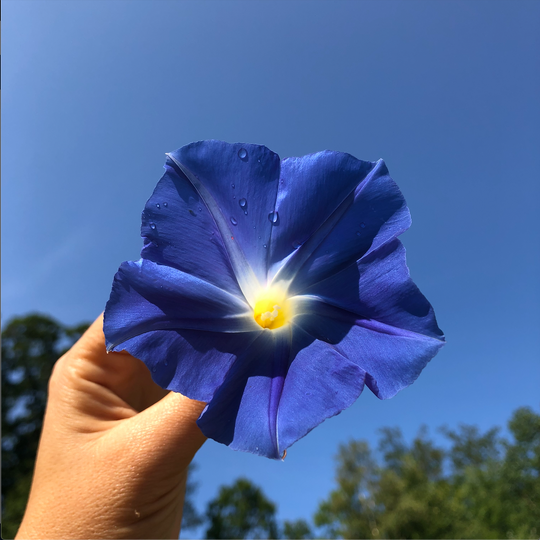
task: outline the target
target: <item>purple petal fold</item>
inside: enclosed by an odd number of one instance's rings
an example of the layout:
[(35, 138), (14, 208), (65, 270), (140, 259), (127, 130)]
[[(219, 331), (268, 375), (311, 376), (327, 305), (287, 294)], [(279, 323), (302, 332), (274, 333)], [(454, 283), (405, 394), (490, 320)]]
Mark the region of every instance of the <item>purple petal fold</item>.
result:
[[(286, 262), (284, 268), (277, 272), (279, 278), (293, 280), (290, 289), (291, 294), (298, 294), (313, 284), (341, 270), (364, 255), (395, 238), (410, 226), (410, 215), (402, 194), (388, 174), (388, 170), (382, 160), (374, 164), (358, 160), (346, 154), (327, 152), (321, 154), (318, 160), (310, 163), (302, 178), (307, 207), (313, 206), (318, 209), (307, 215), (312, 221), (311, 237), (306, 227), (302, 229), (301, 245)], [(339, 178), (332, 191), (328, 187), (318, 190), (308, 186), (326, 176)], [(285, 219), (283, 233), (287, 238), (280, 239), (280, 244), (286, 244), (296, 233), (294, 226), (291, 232)], [(292, 201), (287, 196), (283, 201), (283, 205), (292, 204), (298, 199), (299, 195)], [(342, 199), (333, 195), (334, 190), (347, 195)], [(286, 174), (288, 160), (284, 160), (282, 176)], [(299, 174), (294, 168), (290, 174)], [(298, 158), (300, 162), (307, 158)]]
[(238, 296), (242, 295), (224, 244), (215, 222), (191, 183), (174, 168), (171, 161), (167, 160), (163, 177), (159, 181), (142, 214), (141, 236), (144, 240), (144, 246), (141, 253), (142, 257), (159, 264), (175, 268), (211, 283)]
[(396, 327), (370, 319), (366, 319), (320, 301), (312, 300), (310, 312), (296, 317), (294, 323), (315, 338), (328, 343), (337, 351), (366, 372), (366, 384), (380, 399), (388, 399), (414, 382), (427, 364), (444, 344), (443, 340)]
[(406, 251), (401, 242), (395, 239), (373, 251), (370, 251), (355, 263), (306, 289), (303, 293), (317, 297), (328, 303), (353, 313), (365, 319), (373, 319), (399, 329), (407, 330), (442, 340), (443, 334), (437, 324), (433, 308), (411, 279), (406, 262)]
[(214, 394), (223, 382), (233, 364), (257, 337), (257, 333), (243, 334), (229, 334), (203, 331), (183, 330), (159, 330), (145, 333), (123, 342), (116, 350), (125, 350), (137, 358), (143, 360), (150, 370), (154, 381), (162, 387), (180, 393), (193, 399), (205, 402), (211, 401)]
[(273, 226), (268, 214), (274, 211), (279, 182), (280, 166), (279, 156), (263, 146), (248, 144), (230, 144), (219, 141), (202, 141), (185, 146), (170, 154), (172, 158), (190, 171), (201, 182), (217, 204), (228, 225), (230, 233), (237, 242), (244, 254), (247, 261), (262, 285), (266, 285), (268, 247)]
[(124, 341), (137, 335), (154, 330), (177, 329), (195, 329), (220, 332), (239, 332), (260, 331), (260, 327), (254, 321), (249, 307), (242, 299), (203, 280), (174, 268), (154, 263), (144, 259), (137, 262), (124, 262), (115, 277), (111, 294), (105, 312), (104, 329), (109, 350), (113, 350)]
[(226, 378), (197, 422), (199, 427), (205, 435), (236, 450), (241, 450), (276, 459), (281, 457), (277, 436), (277, 407), (288, 367), (290, 351), (290, 342), (284, 334), (264, 331), (236, 361), (228, 373)]
[(233, 365), (224, 382), (199, 419), (198, 424), (204, 434), (235, 449), (280, 459), (286, 449), (327, 418), (336, 415), (355, 401), (363, 389), (365, 372), (327, 344), (315, 340), (303, 331), (296, 328), (291, 333), (283, 332), (276, 334), (268, 331), (263, 333)]
[(276, 203), (279, 218), (279, 222), (273, 231), (269, 262), (272, 274), (276, 273), (283, 261), (309, 240), (333, 215), (336, 211), (373, 169), (374, 163), (359, 160), (348, 154), (339, 152), (325, 151), (305, 156), (287, 158), (282, 161), (280, 188)]
[(353, 404), (362, 392), (366, 374), (364, 370), (328, 344), (314, 339), (299, 328), (293, 328), (293, 359), (286, 377), (279, 406), (278, 423), (279, 443), (281, 449), (286, 449), (326, 419), (336, 415)]

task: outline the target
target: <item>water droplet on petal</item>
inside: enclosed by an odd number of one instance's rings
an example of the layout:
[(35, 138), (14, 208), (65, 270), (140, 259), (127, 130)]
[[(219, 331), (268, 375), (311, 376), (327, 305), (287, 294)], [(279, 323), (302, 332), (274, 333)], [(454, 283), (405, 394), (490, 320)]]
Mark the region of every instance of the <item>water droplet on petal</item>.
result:
[(261, 239), (261, 236), (259, 234), (258, 239)]
[(196, 216), (196, 213), (191, 209), (189, 209), (189, 213), (193, 216)]
[(260, 164), (261, 160), (260, 159), (257, 160)]
[(361, 232), (359, 231), (357, 231), (356, 234), (357, 236), (361, 236)]
[(164, 207), (168, 207), (168, 203), (166, 202), (164, 202), (163, 205)]
[(235, 189), (235, 185), (233, 182), (231, 185), (232, 189)]
[(246, 211), (245, 210), (244, 215), (248, 215), (248, 212)]
[(160, 204), (158, 203), (157, 202), (156, 206), (159, 210), (160, 207)]
[(254, 224), (253, 229), (256, 229), (256, 226)]
[(155, 223), (150, 223), (150, 227), (153, 231), (154, 229), (155, 231), (156, 227)]
[(165, 367), (166, 366), (168, 366), (168, 362), (166, 359), (164, 362)]
[(200, 205), (198, 208), (199, 211), (202, 211), (202, 207)]
[(239, 205), (243, 208), (245, 208), (247, 204), (247, 200), (244, 198), (243, 198), (239, 200)]
[(247, 156), (247, 150), (243, 148), (242, 148), (238, 151), (238, 155), (241, 159), (245, 159)]
[(234, 217), (231, 217), (230, 220), (232, 224), (236, 226), (238, 222), (237, 221)]
[(364, 222), (363, 221), (360, 225), (361, 228), (365, 228), (366, 226)]
[(267, 248), (267, 244), (263, 244), (263, 247), (266, 248)]
[(275, 224), (278, 220), (278, 213), (277, 211), (275, 212), (270, 212), (268, 215), (268, 219), (269, 219), (271, 223)]

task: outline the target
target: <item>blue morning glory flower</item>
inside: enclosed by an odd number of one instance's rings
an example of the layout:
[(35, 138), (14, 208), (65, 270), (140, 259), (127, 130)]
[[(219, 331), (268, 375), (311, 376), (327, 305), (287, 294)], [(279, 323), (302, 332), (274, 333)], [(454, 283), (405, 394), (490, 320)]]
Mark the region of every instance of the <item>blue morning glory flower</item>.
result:
[(264, 146), (202, 140), (168, 154), (163, 175), (142, 213), (142, 259), (123, 263), (115, 277), (105, 316), (104, 329), (109, 351), (125, 350), (146, 363), (158, 385), (208, 404), (197, 422), (205, 435), (232, 448), (279, 459), (287, 448), (324, 420), (339, 413), (357, 400), (365, 385), (382, 400), (409, 386), (445, 342), (430, 304), (410, 279), (403, 246), (397, 237), (411, 225), (410, 214), (400, 190), (392, 180), (383, 161), (365, 162), (344, 153), (328, 151), (284, 160)]

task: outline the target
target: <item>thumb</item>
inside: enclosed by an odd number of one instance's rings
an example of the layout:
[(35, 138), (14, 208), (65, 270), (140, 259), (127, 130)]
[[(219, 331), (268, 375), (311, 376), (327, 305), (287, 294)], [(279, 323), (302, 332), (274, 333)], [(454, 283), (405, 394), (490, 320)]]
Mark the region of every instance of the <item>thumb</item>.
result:
[[(192, 400), (178, 393), (169, 392), (166, 396), (151, 406), (124, 422), (118, 427), (128, 429), (132, 448), (136, 449), (137, 454), (144, 457), (147, 465), (160, 464), (161, 470), (171, 473), (185, 470), (206, 439), (196, 423), (206, 404), (198, 401)], [(167, 462), (170, 467), (163, 467)]]

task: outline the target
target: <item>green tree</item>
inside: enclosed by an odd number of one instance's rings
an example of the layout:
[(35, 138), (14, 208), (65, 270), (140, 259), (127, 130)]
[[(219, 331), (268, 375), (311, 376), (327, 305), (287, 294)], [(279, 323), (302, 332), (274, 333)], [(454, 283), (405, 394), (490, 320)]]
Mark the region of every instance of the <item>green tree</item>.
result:
[(222, 486), (216, 498), (209, 502), (206, 514), (209, 524), (205, 537), (211, 539), (277, 538), (278, 532), (275, 515), (276, 511), (275, 505), (265, 497), (261, 489), (245, 478), (240, 478), (231, 486)]
[(283, 526), (283, 533), (282, 535), (284, 539), (292, 540), (295, 539), (306, 539), (313, 538), (313, 533), (311, 528), (307, 521), (303, 519), (297, 519), (299, 520), (291, 521), (285, 520)]
[(315, 518), (315, 525), (326, 528), (326, 536), (333, 538), (370, 538), (372, 530), (377, 528), (375, 503), (371, 495), (375, 490), (378, 479), (378, 471), (369, 446), (365, 441), (352, 441), (345, 445), (340, 445), (336, 459), (337, 463), (336, 480), (338, 488), (330, 493), (328, 499), (321, 504)]
[(513, 436), (514, 443), (505, 442), (505, 458), (500, 471), (501, 477), (501, 499), (503, 503), (502, 511), (506, 517), (507, 537), (522, 538), (537, 538), (540, 534), (540, 415), (535, 414), (531, 408), (521, 408), (516, 411), (509, 423), (509, 429)]
[(47, 385), (54, 363), (80, 336), (89, 325), (83, 324), (72, 327), (63, 326), (48, 316), (37, 314), (31, 314), (25, 317), (15, 318), (9, 321), (2, 333), (2, 512), (3, 534), (5, 538), (14, 538), (24, 512), (29, 492), (47, 397)]
[(320, 505), (315, 517), (315, 524), (324, 529), (327, 537), (358, 538), (537, 538), (540, 528), (540, 417), (527, 407), (515, 411), (509, 424), (512, 441), (501, 439), (496, 428), (482, 434), (475, 426), (461, 426), (457, 431), (443, 430), (450, 443), (449, 448), (436, 447), (423, 429), (410, 445), (406, 445), (398, 429), (383, 428), (378, 449), (378, 460), (365, 441), (353, 441), (340, 446), (337, 456), (336, 488)]
[(503, 530), (507, 530), (497, 517), (499, 504), (497, 488), (500, 484), (500, 473), (503, 455), (503, 441), (499, 438), (498, 429), (494, 428), (483, 434), (474, 426), (461, 425), (457, 431), (443, 429), (442, 431), (452, 443), (448, 453), (450, 471), (449, 480), (452, 503), (449, 511), (452, 519), (452, 531), (455, 538), (497, 538), (506, 537), (506, 534), (498, 534)]

